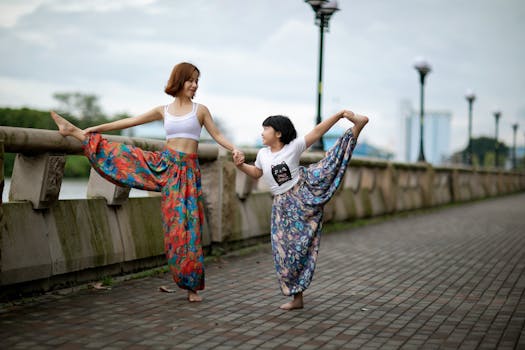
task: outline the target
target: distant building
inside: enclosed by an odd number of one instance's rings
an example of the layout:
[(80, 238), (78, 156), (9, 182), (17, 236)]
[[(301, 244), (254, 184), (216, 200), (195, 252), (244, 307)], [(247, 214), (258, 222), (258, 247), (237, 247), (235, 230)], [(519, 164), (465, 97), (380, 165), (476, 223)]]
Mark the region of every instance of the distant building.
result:
[[(424, 117), (424, 127), (423, 150), (426, 162), (436, 165), (440, 165), (446, 163), (450, 156), (451, 121), (452, 113), (445, 111), (426, 111)], [(420, 138), (420, 117), (418, 112), (411, 109), (405, 111), (404, 119), (405, 127), (405, 161), (410, 162), (417, 162), (419, 154)]]
[[(525, 157), (525, 146), (516, 146), (516, 155), (517, 159), (519, 159)], [(509, 148), (509, 157), (512, 157), (513, 148), (512, 144)]]

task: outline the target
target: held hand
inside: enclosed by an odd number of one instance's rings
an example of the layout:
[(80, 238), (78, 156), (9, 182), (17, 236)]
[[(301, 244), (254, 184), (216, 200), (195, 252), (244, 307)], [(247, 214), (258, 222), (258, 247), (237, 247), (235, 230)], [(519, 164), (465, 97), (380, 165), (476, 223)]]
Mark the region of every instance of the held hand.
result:
[(244, 153), (241, 151), (237, 149), (234, 149), (233, 152), (233, 156), (232, 156), (234, 164), (237, 166), (238, 166), (244, 163), (245, 159)]

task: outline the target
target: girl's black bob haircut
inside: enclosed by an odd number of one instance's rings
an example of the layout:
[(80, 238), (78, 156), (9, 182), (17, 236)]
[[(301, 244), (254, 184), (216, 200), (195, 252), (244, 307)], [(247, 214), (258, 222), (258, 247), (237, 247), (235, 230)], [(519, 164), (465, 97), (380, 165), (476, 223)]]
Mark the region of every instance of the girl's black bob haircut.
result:
[(293, 124), (289, 118), (285, 116), (279, 115), (273, 115), (275, 116), (270, 116), (263, 121), (262, 125), (271, 127), (277, 132), (281, 133), (280, 141), (284, 144), (288, 144), (297, 137), (297, 133), (295, 128)]

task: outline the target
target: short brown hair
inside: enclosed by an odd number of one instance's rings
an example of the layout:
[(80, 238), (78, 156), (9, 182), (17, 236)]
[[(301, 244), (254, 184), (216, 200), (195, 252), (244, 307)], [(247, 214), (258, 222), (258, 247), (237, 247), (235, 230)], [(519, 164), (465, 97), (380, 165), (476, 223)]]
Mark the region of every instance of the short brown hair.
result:
[(196, 71), (200, 76), (200, 72), (197, 67), (190, 63), (183, 62), (174, 66), (169, 79), (165, 88), (165, 93), (174, 97), (182, 90), (185, 82), (191, 79), (194, 72)]

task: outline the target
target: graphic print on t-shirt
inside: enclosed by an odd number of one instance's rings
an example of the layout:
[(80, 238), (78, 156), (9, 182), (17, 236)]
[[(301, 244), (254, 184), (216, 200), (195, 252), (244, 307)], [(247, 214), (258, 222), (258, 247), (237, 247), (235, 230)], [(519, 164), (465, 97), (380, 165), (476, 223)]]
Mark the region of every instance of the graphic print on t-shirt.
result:
[(277, 183), (279, 185), (281, 185), (286, 182), (292, 179), (291, 173), (289, 168), (287, 164), (283, 161), (281, 164), (273, 165), (271, 166), (272, 170), (272, 174), (274, 179)]

